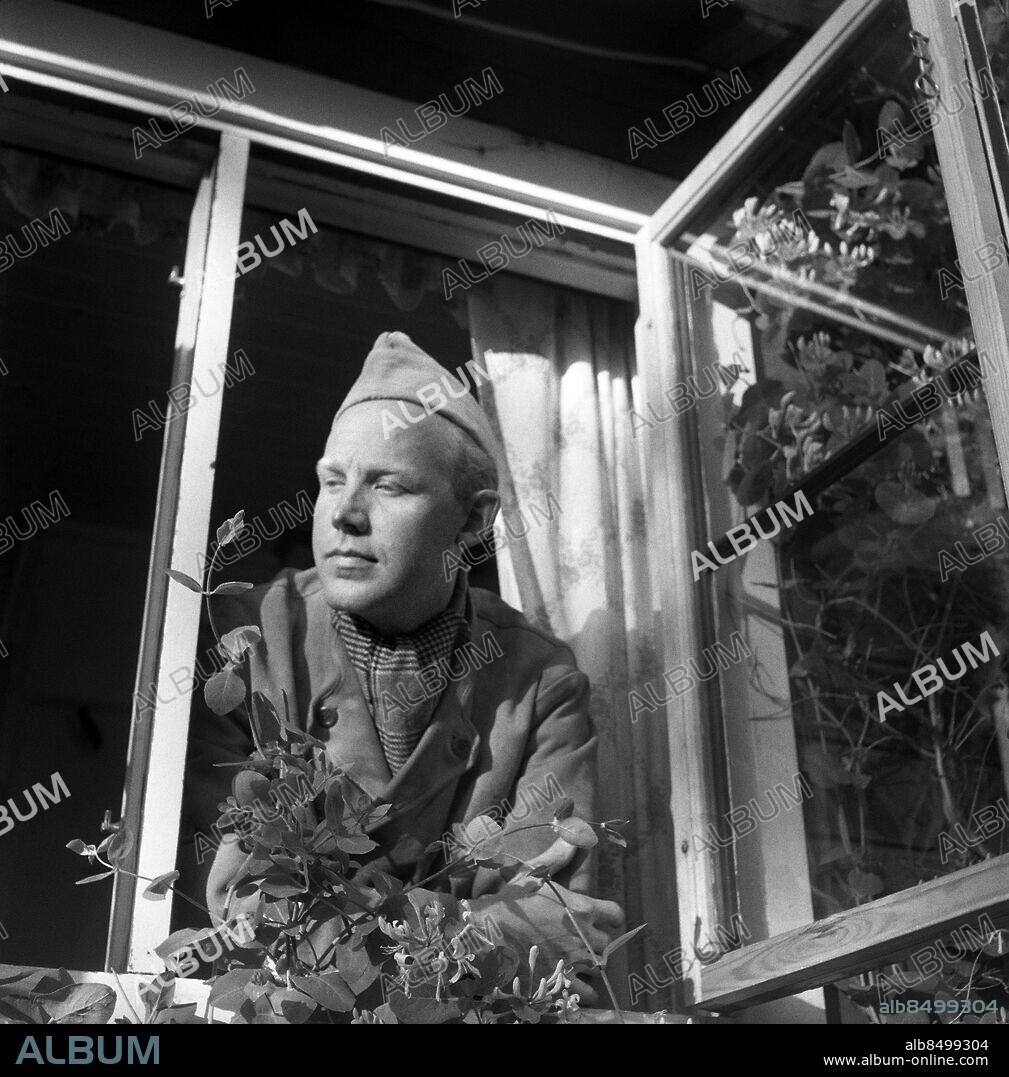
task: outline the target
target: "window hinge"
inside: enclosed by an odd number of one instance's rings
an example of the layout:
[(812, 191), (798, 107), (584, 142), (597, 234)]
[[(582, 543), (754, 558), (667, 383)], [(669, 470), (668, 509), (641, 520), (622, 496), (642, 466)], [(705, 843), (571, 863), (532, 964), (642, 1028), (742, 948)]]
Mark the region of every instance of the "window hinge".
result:
[(912, 43), (913, 53), (919, 64), (919, 73), (914, 82), (914, 88), (924, 100), (933, 100), (940, 96), (939, 89), (931, 75), (933, 65), (928, 46), (929, 38), (915, 29), (909, 32)]

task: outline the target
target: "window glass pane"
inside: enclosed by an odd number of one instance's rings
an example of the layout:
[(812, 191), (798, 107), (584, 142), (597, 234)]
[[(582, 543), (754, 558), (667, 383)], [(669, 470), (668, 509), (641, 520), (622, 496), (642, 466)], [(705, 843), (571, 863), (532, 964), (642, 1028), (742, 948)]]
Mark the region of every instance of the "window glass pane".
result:
[[(235, 580), (264, 584), (285, 568), (312, 569), (312, 513), (319, 486), (314, 469), (324, 447), (336, 409), (352, 385), (379, 334), (400, 330), (453, 373), (471, 359), (464, 294), (446, 302), (441, 269), (452, 263), (428, 252), (333, 227), (318, 201), (302, 201), (293, 193), (247, 204), (242, 220), (241, 274), (237, 277), (227, 371), (212, 384), (196, 386), (197, 397), (226, 389), (215, 469), (212, 528), (244, 509), (247, 530), (239, 543), (221, 550), (212, 582)], [(220, 816), (215, 804), (228, 795), (234, 770), (221, 770), (216, 797), (188, 780), (177, 864), (184, 874), (179, 886), (188, 893), (200, 892), (213, 855), (201, 841), (198, 864), (194, 841), (197, 830), (215, 843), (210, 827)], [(215, 656), (213, 636), (204, 616), (197, 659), (197, 689), (190, 736), (204, 714), (202, 681), (222, 664)], [(498, 588), (492, 559), (474, 569), (469, 581), (476, 586)], [(254, 151), (250, 163), (249, 188), (254, 191), (268, 172), (268, 162)], [(173, 926), (201, 922), (201, 914), (182, 902), (173, 907)], [(207, 557), (190, 566), (177, 566), (197, 577), (207, 569)]]
[[(815, 918), (900, 891), (1009, 850), (1009, 751), (1002, 671), (1009, 642), (1005, 629), (1009, 581), (1009, 518), (985, 394), (986, 380), (1006, 375), (1006, 355), (987, 357), (978, 373), (948, 369), (974, 345), (961, 274), (999, 270), (1007, 259), (1000, 240), (960, 271), (925, 100), (913, 86), (917, 75), (905, 5), (893, 3), (835, 74), (801, 99), (801, 109), (763, 150), (741, 185), (679, 238), (674, 251), (691, 317), (694, 383), (669, 393), (668, 422), (698, 399), (700, 446), (711, 509), (694, 574), (712, 577), (719, 597), (718, 638), (724, 646), (739, 629), (753, 653), (720, 664), (725, 724), (742, 729), (753, 756), (744, 763), (730, 759), (735, 814), (700, 839), (713, 855), (735, 843), (740, 873), (751, 870), (746, 836), (759, 826), (786, 829), (803, 819)], [(744, 558), (730, 546), (719, 561), (710, 547), (735, 523), (780, 499), (825, 461), (836, 457), (864, 429), (876, 429), (882, 448), (804, 504), (793, 497), (761, 526), (769, 537)], [(946, 88), (934, 122), (949, 123), (970, 104), (967, 84)], [(780, 733), (780, 722), (791, 721), (798, 758), (761, 749)], [(1006, 41), (1006, 17), (992, 4), (985, 13), (992, 47)], [(994, 63), (996, 90), (1003, 97), (1005, 64)], [(741, 550), (750, 545), (744, 528), (734, 533)]]
[[(75, 882), (96, 869), (63, 848), (72, 837), (96, 842), (104, 811), (119, 816), (156, 496), (179, 297), (168, 273), (183, 261), (192, 195), (183, 190), (6, 142), (0, 145), (0, 299), (3, 334), (0, 370), (0, 597), (0, 803), (3, 812), (0, 839), (0, 959), (6, 962), (98, 970), (104, 961), (111, 884), (76, 887)], [(21, 130), (29, 128), (30, 93), (24, 92), (15, 105)], [(137, 408), (155, 419), (153, 428), (136, 425)], [(39, 123), (40, 141), (50, 137), (54, 128)]]

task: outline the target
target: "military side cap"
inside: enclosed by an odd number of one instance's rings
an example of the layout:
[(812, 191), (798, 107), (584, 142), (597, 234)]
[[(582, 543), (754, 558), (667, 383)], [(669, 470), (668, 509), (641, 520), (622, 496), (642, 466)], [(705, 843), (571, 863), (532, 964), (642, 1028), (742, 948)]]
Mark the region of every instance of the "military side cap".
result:
[[(487, 417), (465, 382), (445, 369), (402, 332), (386, 332), (379, 336), (365, 361), (361, 372), (337, 412), (333, 422), (353, 406), (370, 401), (400, 401), (414, 405), (412, 409), (396, 407), (383, 416), (383, 434), (387, 437), (390, 429), (424, 421), (434, 413), (461, 428), (497, 462), (500, 458), (500, 449)], [(466, 367), (476, 386), (490, 377), (472, 360)], [(423, 414), (416, 415), (418, 406)]]

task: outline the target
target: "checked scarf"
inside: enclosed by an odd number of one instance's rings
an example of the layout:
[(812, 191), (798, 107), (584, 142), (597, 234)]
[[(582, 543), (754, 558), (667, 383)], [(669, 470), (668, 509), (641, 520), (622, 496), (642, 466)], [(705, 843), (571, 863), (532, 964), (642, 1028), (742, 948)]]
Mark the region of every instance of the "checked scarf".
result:
[(419, 742), (436, 708), (441, 691), (433, 692), (417, 676), (423, 670), (435, 670), (447, 680), (438, 663), (449, 661), (453, 653), (470, 640), (469, 623), (464, 614), (466, 588), (457, 588), (448, 607), (412, 634), (392, 638), (381, 636), (366, 620), (343, 611), (334, 611), (333, 622), (357, 672), (391, 773), (395, 774), (404, 766)]

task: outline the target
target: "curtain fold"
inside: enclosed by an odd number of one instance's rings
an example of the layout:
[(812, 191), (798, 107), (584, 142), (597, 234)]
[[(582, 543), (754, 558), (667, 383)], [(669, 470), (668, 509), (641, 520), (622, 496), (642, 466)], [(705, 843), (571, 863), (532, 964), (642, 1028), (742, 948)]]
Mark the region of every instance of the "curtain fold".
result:
[[(497, 522), (502, 597), (570, 645), (592, 684), (591, 714), (599, 739), (597, 820), (626, 819), (627, 851), (611, 844), (599, 846), (597, 895), (621, 903), (630, 928), (646, 921), (649, 926), (613, 964), (611, 977), (624, 1005), (628, 1002), (628, 972), (649, 979), (643, 965), (650, 962), (660, 981), (670, 979), (661, 957), (677, 943), (673, 837), (669, 806), (670, 775), (667, 737), (661, 712), (631, 724), (628, 693), (658, 675), (662, 651), (656, 605), (652, 597), (650, 552), (645, 520), (643, 451), (633, 436), (628, 414), (634, 405), (633, 308), (628, 304), (499, 273), (467, 295), (474, 357), (491, 375), (480, 396), (502, 443), (502, 513)], [(638, 1008), (664, 1008), (670, 1004), (667, 986), (637, 1001)]]

